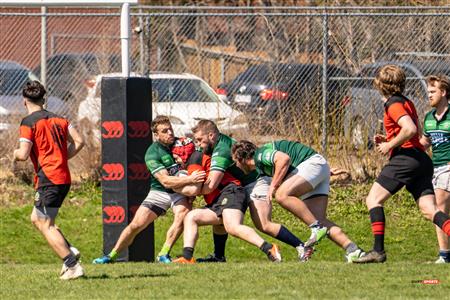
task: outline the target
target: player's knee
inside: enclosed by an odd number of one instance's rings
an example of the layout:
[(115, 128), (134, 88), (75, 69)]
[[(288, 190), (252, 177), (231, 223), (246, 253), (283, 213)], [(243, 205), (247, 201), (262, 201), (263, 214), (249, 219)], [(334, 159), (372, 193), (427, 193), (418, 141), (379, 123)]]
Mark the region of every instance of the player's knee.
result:
[(198, 215), (194, 212), (191, 212), (186, 214), (183, 220), (183, 222), (185, 226), (189, 226), (189, 225), (197, 223), (198, 219)]
[(230, 235), (234, 236), (238, 236), (238, 225), (236, 224), (230, 223), (226, 223), (228, 224), (224, 224), (225, 229)]
[(133, 220), (128, 226), (129, 230), (132, 232), (134, 232), (142, 230), (145, 225), (144, 223), (139, 221), (135, 221)]
[(276, 202), (280, 203), (281, 204), (288, 200), (288, 196), (289, 196), (287, 193), (279, 191), (278, 190), (275, 194), (275, 198)]

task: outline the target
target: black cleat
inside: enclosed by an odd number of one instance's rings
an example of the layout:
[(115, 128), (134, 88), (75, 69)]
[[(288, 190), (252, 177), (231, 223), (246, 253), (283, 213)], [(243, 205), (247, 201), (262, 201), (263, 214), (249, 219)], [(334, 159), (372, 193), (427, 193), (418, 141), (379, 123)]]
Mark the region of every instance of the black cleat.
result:
[(198, 263), (224, 263), (226, 262), (226, 258), (224, 256), (222, 257), (216, 257), (215, 254), (210, 254), (203, 258), (199, 258), (195, 261)]

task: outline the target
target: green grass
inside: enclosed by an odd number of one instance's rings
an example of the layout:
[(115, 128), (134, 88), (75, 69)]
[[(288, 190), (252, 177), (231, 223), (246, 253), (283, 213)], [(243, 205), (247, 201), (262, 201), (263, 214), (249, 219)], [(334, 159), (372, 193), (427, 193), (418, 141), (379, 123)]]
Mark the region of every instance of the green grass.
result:
[[(380, 265), (348, 265), (343, 262), (344, 251), (327, 239), (319, 245), (312, 261), (304, 265), (296, 261), (296, 250), (286, 245), (281, 245), (284, 262), (278, 265), (270, 263), (259, 250), (237, 239), (230, 237), (227, 244), (227, 264), (186, 266), (139, 263), (125, 263), (103, 266), (90, 265), (92, 259), (102, 254), (101, 197), (99, 189), (90, 183), (73, 188), (61, 211), (57, 222), (70, 241), (82, 251), (82, 261), (88, 276), (84, 279), (72, 282), (60, 282), (57, 276), (61, 263), (51, 251), (42, 237), (31, 225), (29, 218), (32, 208), (32, 200), (14, 199), (19, 204), (0, 206), (0, 271), (3, 279), (0, 290), (0, 299), (19, 298), (83, 298), (87, 299), (148, 298), (301, 298), (443, 298), (448, 297), (450, 290), (449, 267), (426, 263), (435, 260), (437, 249), (434, 228), (430, 222), (421, 217), (411, 197), (402, 191), (387, 202), (386, 209), (387, 224), (386, 239), (388, 263)], [(330, 219), (341, 225), (351, 238), (366, 250), (372, 246), (372, 238), (368, 214), (363, 201), (371, 185), (364, 184), (345, 187), (333, 187), (329, 210)], [(275, 205), (273, 219), (282, 223), (303, 239), (309, 237), (307, 228), (279, 206)], [(163, 243), (166, 231), (172, 220), (172, 214), (168, 214), (155, 222), (155, 251), (159, 250)], [(212, 250), (211, 228), (205, 227), (200, 230), (200, 238), (195, 253), (196, 257), (204, 256)], [(439, 279), (440, 285), (426, 285), (414, 282), (425, 279)], [(172, 251), (173, 255), (181, 254), (182, 244), (181, 238)], [(26, 188), (22, 195), (33, 195), (31, 188)], [(270, 242), (275, 240), (264, 235)], [(247, 218), (246, 223), (251, 224)]]

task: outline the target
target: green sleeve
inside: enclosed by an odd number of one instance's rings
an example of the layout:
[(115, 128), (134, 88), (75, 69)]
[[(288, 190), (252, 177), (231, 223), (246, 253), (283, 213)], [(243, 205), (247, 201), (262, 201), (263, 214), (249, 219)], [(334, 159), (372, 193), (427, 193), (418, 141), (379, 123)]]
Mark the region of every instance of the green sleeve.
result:
[(270, 149), (264, 149), (262, 153), (260, 161), (265, 166), (274, 166), (274, 157), (277, 151), (278, 150)]
[(160, 170), (165, 169), (165, 167), (162, 163), (161, 161), (161, 157), (160, 153), (156, 149), (149, 147), (145, 155), (145, 160), (147, 167), (151, 173), (153, 175), (160, 171)]
[(226, 151), (223, 149), (215, 149), (215, 151), (212, 155), (211, 160), (211, 165), (210, 170), (225, 172), (225, 170), (229, 167), (234, 163), (231, 158), (230, 154), (230, 150)]

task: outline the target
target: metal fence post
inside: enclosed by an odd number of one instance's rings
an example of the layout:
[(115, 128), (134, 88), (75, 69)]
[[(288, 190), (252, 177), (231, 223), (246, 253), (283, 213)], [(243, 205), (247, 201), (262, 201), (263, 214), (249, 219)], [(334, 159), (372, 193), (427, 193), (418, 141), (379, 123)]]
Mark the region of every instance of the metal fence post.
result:
[(325, 8), (323, 16), (323, 27), (322, 25), (323, 33), (323, 41), (322, 39), (323, 45), (322, 50), (323, 54), (322, 75), (322, 139), (321, 144), (322, 148), (321, 151), (323, 155), (326, 155), (327, 145), (327, 106), (328, 102), (327, 95), (327, 84), (328, 80), (327, 76), (328, 54), (328, 18), (327, 13)]
[(42, 15), (41, 18), (41, 70), (40, 77), (41, 83), (45, 86), (46, 86), (47, 78), (47, 66), (46, 62), (47, 44), (47, 17), (46, 15), (47, 11), (47, 7), (42, 5), (41, 10)]

